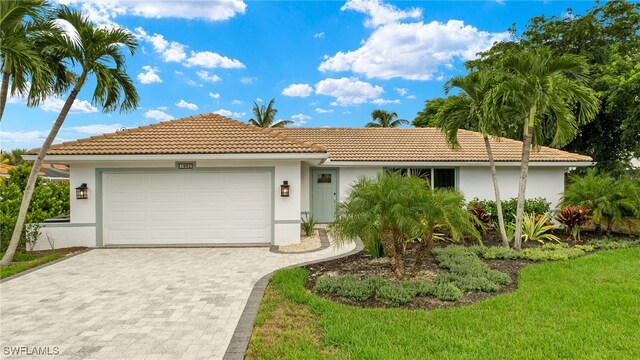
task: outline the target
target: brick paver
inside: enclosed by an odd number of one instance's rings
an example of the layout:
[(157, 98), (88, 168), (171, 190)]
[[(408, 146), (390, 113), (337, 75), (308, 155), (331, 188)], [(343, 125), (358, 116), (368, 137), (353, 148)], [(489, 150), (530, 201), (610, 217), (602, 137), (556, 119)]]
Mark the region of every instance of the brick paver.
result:
[(322, 259), (348, 252), (356, 246), (352, 244), (339, 248), (330, 247), (321, 251), (303, 254), (284, 254), (272, 253), (266, 248), (160, 248), (96, 249), (0, 284), (0, 357), (13, 359), (21, 356), (7, 356), (8, 347), (27, 346), (31, 352), (35, 346), (52, 353), (58, 350), (58, 355), (23, 356), (23, 358), (80, 359), (222, 359), (254, 284), (263, 276), (274, 270), (299, 263)]

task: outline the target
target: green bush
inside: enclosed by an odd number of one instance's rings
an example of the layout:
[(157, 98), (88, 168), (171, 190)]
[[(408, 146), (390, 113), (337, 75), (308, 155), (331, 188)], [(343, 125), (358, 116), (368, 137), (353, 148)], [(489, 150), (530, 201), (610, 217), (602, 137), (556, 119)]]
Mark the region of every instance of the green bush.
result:
[[(541, 214), (545, 214), (549, 212), (551, 203), (544, 198), (536, 198), (526, 199), (524, 211), (527, 213), (536, 215)], [(469, 206), (475, 206), (478, 204), (487, 212), (491, 215), (493, 225), (494, 224), (498, 224), (498, 217), (495, 200), (481, 200), (475, 198), (469, 202)], [(505, 224), (507, 224), (515, 222), (515, 216), (517, 208), (517, 198), (512, 198), (507, 200), (502, 200), (502, 205)]]
[[(10, 177), (0, 184), (0, 252), (4, 252), (10, 241), (18, 215), (23, 193), (31, 168), (27, 163), (9, 170)], [(25, 224), (37, 224), (50, 217), (68, 215), (70, 203), (69, 181), (55, 182), (44, 182), (38, 178), (26, 219)], [(38, 235), (40, 229), (36, 226), (25, 226), (18, 249), (24, 249), (26, 244), (33, 241)]]
[(461, 246), (449, 246), (445, 248), (434, 249), (433, 253), (440, 267), (449, 270), (445, 273), (441, 273), (436, 276), (435, 283), (438, 285), (449, 283), (454, 285), (462, 291), (475, 291), (494, 292), (500, 289), (500, 285), (505, 285), (511, 283), (511, 278), (506, 274), (490, 268), (486, 263), (479, 259), (477, 253), (482, 247), (469, 248)]
[(507, 259), (507, 260), (520, 258), (520, 252), (511, 248), (502, 246), (495, 246), (493, 247), (486, 247), (479, 253), (483, 258), (488, 259)]
[(631, 247), (640, 246), (640, 240), (636, 240), (632, 241), (628, 240), (617, 240), (610, 238), (602, 238), (604, 239), (592, 240), (587, 243), (597, 249), (605, 250), (618, 249), (622, 249)]
[(585, 255), (585, 251), (581, 249), (573, 247), (575, 248), (567, 248), (551, 249), (547, 250), (540, 248), (536, 248), (526, 249), (522, 250), (522, 258), (525, 259), (535, 261), (551, 261), (566, 260), (579, 257)]
[(392, 284), (388, 284), (382, 286), (377, 289), (377, 298), (381, 299), (387, 303), (393, 306), (397, 306), (404, 305), (416, 296), (415, 292), (411, 289), (398, 285)]
[(457, 301), (463, 296), (463, 292), (457, 287), (451, 283), (441, 283), (436, 286), (433, 291), (433, 296), (443, 301)]
[(384, 257), (384, 248), (383, 248), (380, 236), (378, 233), (373, 233), (366, 236), (365, 235), (359, 236), (363, 242), (365, 251), (373, 258), (379, 258)]
[(307, 213), (305, 213), (305, 217), (301, 217), (301, 227), (305, 235), (305, 236), (309, 236), (313, 235), (316, 224), (317, 226), (317, 222), (312, 216)]
[(403, 280), (400, 284), (403, 288), (409, 289), (413, 292), (415, 296), (419, 297), (432, 296), (434, 292), (434, 284), (424, 281), (407, 280)]
[(321, 277), (316, 281), (315, 290), (322, 293), (331, 293), (358, 301), (365, 301), (374, 295), (376, 289), (371, 285), (378, 284), (375, 282), (371, 282), (363, 281), (352, 275), (333, 276), (325, 276)]

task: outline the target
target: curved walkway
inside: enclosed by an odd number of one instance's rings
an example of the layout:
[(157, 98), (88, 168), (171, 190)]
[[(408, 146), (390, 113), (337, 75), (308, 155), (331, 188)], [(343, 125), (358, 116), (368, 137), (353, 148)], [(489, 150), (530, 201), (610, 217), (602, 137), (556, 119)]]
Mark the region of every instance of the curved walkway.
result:
[[(222, 359), (255, 285), (259, 280), (277, 269), (343, 255), (355, 249), (356, 245), (352, 243), (340, 248), (332, 246), (320, 251), (298, 254), (283, 254), (270, 252), (268, 248), (156, 248), (96, 249), (0, 284), (0, 350), (6, 355), (6, 347), (48, 347), (49, 352), (59, 351), (57, 356), (38, 356), (38, 358), (75, 359)], [(4, 356), (8, 358), (20, 358), (20, 356)]]

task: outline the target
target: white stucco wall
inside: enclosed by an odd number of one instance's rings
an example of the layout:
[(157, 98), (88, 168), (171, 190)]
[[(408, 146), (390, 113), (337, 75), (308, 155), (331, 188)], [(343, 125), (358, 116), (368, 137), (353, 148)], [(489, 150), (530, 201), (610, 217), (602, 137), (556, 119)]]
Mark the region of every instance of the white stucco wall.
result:
[[(37, 246), (44, 249), (50, 248), (46, 240), (45, 233), (56, 238), (56, 247), (79, 246), (96, 246), (96, 205), (97, 195), (96, 168), (104, 169), (113, 168), (165, 168), (169, 170), (175, 170), (175, 161), (119, 162), (78, 162), (70, 164), (71, 204), (71, 221), (68, 226), (61, 224), (42, 228), (43, 234), (39, 240)], [(273, 206), (274, 216), (273, 232), (275, 245), (298, 243), (300, 239), (300, 218), (303, 188), (301, 182), (301, 161), (297, 160), (267, 161), (248, 161), (236, 160), (232, 161), (212, 160), (196, 161), (196, 167), (222, 167), (226, 168), (239, 167), (271, 167), (275, 168), (273, 185), (274, 197), (274, 202)], [(85, 182), (88, 187), (88, 199), (80, 200), (75, 199), (75, 188)], [(280, 196), (280, 186), (286, 179), (290, 186), (290, 195), (287, 199)]]
[(339, 171), (339, 191), (340, 201), (344, 201), (349, 195), (351, 187), (358, 179), (360, 177), (376, 177), (378, 173), (384, 169), (381, 167), (342, 167)]
[[(557, 206), (561, 198), (564, 191), (564, 180), (565, 168), (561, 167), (530, 167), (528, 177), (526, 193), (527, 198), (543, 197), (550, 201), (552, 208)], [(459, 181), (458, 185), (459, 189), (468, 201), (475, 197), (482, 199), (494, 200), (495, 198), (492, 177), (488, 167), (460, 167), (458, 177)], [(497, 170), (501, 196), (502, 199), (509, 199), (517, 196), (518, 190), (518, 184), (520, 171), (519, 167), (498, 167)]]

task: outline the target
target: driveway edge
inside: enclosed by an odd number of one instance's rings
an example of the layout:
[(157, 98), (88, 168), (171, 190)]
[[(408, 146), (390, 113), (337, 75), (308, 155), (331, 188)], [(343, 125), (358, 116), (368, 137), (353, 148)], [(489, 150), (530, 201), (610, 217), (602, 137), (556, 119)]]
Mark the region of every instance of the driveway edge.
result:
[(288, 266), (274, 271), (267, 274), (257, 281), (253, 288), (233, 334), (232, 338), (228, 346), (223, 359), (228, 360), (243, 360), (248, 346), (252, 332), (254, 323), (263, 297), (270, 279), (274, 272), (284, 269), (305, 266), (316, 263), (328, 261), (349, 256), (357, 253), (363, 250), (364, 246), (360, 239), (355, 240), (356, 247), (347, 253), (334, 256), (323, 259), (305, 262)]
[(76, 256), (87, 252), (93, 250), (93, 248), (87, 248), (89, 249), (82, 250), (66, 255), (62, 257), (26, 270), (7, 277), (0, 280), (0, 284), (10, 280), (23, 276), (35, 271), (71, 258)]

